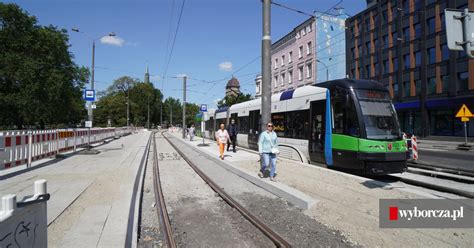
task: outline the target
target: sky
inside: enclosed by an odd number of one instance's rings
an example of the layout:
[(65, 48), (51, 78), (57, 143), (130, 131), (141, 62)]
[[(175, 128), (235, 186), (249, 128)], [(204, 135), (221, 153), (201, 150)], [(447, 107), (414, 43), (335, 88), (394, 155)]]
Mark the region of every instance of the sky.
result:
[[(261, 0), (185, 0), (178, 31), (172, 48), (183, 0), (14, 0), (3, 1), (17, 4), (31, 15), (36, 16), (40, 25), (52, 25), (62, 29), (68, 29), (70, 50), (77, 65), (90, 67), (92, 58), (92, 39), (97, 37), (95, 55), (95, 87), (97, 91), (105, 90), (117, 78), (127, 75), (143, 80), (146, 66), (149, 67), (152, 83), (164, 93), (165, 97), (174, 97), (182, 100), (182, 75), (187, 75), (187, 102), (208, 105), (213, 108), (217, 100), (224, 97), (226, 82), (234, 75), (240, 82), (242, 92), (255, 95), (255, 76), (260, 73), (261, 64), (262, 8)], [(275, 42), (309, 17), (308, 16), (272, 5), (271, 14), (271, 42)], [(309, 13), (316, 11), (324, 12), (341, 0), (275, 0), (275, 2)], [(353, 15), (366, 8), (366, 0), (344, 0), (338, 5), (344, 7), (347, 14)], [(99, 38), (113, 31), (117, 36)], [(71, 32), (71, 28), (76, 28), (84, 33)], [(172, 49), (172, 56), (168, 63), (169, 54)]]

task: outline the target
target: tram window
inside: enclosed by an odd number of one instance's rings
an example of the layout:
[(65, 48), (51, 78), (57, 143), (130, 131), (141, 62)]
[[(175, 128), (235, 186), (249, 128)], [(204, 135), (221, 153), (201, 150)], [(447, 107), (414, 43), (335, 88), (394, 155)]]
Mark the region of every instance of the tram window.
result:
[(337, 134), (341, 134), (353, 136), (358, 137), (360, 136), (360, 131), (358, 123), (357, 114), (354, 103), (347, 93), (346, 91), (338, 89), (336, 93), (332, 100), (333, 116), (334, 120), (333, 133)]
[(300, 111), (296, 111), (272, 114), (272, 121), (274, 126), (274, 130), (279, 137), (291, 138), (302, 139), (308, 139), (309, 132), (310, 128), (309, 117), (309, 110), (304, 110)]
[(238, 122), (237, 124), (239, 129), (239, 133), (246, 134), (247, 134), (249, 130), (248, 121), (249, 123), (249, 118), (248, 116), (244, 116), (242, 117), (238, 117)]

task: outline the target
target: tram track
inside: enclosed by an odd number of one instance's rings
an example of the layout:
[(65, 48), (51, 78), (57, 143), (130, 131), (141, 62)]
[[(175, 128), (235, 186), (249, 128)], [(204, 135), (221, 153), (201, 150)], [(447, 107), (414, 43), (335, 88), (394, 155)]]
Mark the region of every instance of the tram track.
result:
[(157, 148), (156, 143), (156, 131), (153, 135), (153, 182), (155, 198), (155, 207), (157, 211), (158, 216), (163, 232), (164, 240), (167, 246), (171, 248), (176, 248), (176, 243), (173, 236), (173, 233), (164, 197), (163, 191), (161, 185), (159, 169)]
[(259, 218), (243, 206), (225, 191), (221, 188), (210, 178), (194, 164), (192, 160), (187, 156), (173, 143), (170, 140), (163, 132), (162, 135), (165, 139), (174, 149), (197, 174), (201, 177), (204, 182), (216, 192), (220, 198), (226, 202), (229, 206), (236, 210), (248, 221), (259, 230), (274, 243), (276, 247), (291, 247), (291, 244), (276, 232), (268, 226)]

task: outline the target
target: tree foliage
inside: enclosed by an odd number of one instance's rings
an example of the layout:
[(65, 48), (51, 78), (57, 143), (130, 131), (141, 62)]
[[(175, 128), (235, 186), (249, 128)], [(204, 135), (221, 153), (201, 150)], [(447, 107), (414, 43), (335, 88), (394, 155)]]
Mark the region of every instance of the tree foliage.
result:
[(82, 97), (82, 91), (89, 75), (88, 69), (77, 66), (73, 61), (73, 57), (68, 50), (68, 36), (66, 30), (51, 26), (39, 26), (35, 17), (30, 15), (14, 4), (8, 4), (0, 3), (0, 105), (2, 109), (0, 113), (0, 126), (7, 128), (21, 128), (38, 126), (42, 128), (64, 126), (75, 126), (82, 121), (86, 114)]
[(252, 94), (245, 94), (239, 93), (236, 95), (227, 95), (222, 99), (217, 102), (217, 106), (218, 108), (226, 106), (231, 106), (235, 104), (240, 103), (251, 100), (253, 99), (251, 95)]

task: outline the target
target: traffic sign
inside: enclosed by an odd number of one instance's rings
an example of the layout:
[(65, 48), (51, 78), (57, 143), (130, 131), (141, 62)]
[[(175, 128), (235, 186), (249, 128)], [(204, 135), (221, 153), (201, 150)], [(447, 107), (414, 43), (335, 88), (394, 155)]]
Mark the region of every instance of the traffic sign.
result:
[(467, 54), (474, 50), (474, 47), (470, 45), (474, 38), (474, 12), (467, 9), (460, 10), (454, 9), (445, 9), (445, 19), (447, 39), (447, 45), (450, 50), (455, 50), (460, 51), (468, 49)]
[(85, 88), (84, 93), (83, 99), (86, 101), (95, 101), (95, 90), (87, 89), (86, 90)]
[(85, 127), (88, 128), (92, 128), (92, 121), (85, 121)]
[(201, 104), (200, 109), (201, 112), (207, 112), (207, 104)]
[(469, 122), (469, 118), (465, 117), (462, 117), (461, 120), (463, 122)]
[(457, 118), (465, 118), (467, 119), (471, 117), (474, 117), (474, 115), (472, 113), (464, 103), (456, 115)]
[(96, 104), (92, 104), (91, 107), (92, 109), (96, 109)]

